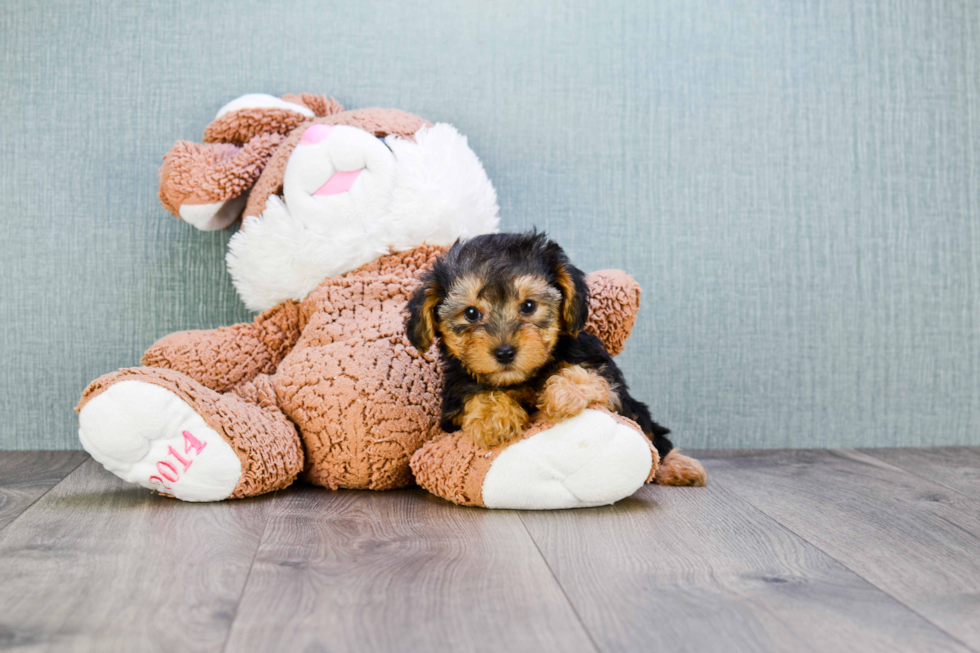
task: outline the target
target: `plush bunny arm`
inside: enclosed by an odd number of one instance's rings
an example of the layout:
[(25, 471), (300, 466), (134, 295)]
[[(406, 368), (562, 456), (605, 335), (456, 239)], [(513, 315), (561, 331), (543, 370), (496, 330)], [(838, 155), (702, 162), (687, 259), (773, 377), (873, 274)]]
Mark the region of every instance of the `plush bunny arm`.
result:
[(620, 270), (604, 270), (590, 273), (586, 279), (589, 289), (589, 300), (590, 313), (586, 326), (586, 331), (598, 337), (603, 343), (610, 355), (616, 356), (624, 349), (626, 341), (632, 330), (639, 307), (641, 290), (639, 285), (631, 276)]
[(262, 374), (273, 374), (280, 362), (298, 341), (303, 326), (299, 302), (286, 301), (258, 315), (252, 323), (246, 323), (210, 330), (187, 331), (174, 333), (162, 338), (145, 353), (142, 360), (144, 366), (177, 370), (212, 390), (223, 393)]

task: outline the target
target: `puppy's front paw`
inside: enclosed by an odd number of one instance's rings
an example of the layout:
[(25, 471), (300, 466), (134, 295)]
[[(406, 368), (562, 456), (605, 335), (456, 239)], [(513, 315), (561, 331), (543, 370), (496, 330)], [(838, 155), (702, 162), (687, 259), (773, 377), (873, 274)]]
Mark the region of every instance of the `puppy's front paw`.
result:
[(549, 421), (557, 423), (579, 415), (591, 405), (603, 405), (615, 411), (614, 401), (615, 395), (611, 390), (609, 383), (601, 375), (577, 365), (570, 365), (548, 379), (538, 400), (537, 407)]
[(462, 426), (474, 443), (483, 448), (489, 448), (516, 438), (521, 435), (529, 419), (528, 414), (520, 404), (503, 392), (499, 391), (492, 391), (470, 397), (466, 403)]

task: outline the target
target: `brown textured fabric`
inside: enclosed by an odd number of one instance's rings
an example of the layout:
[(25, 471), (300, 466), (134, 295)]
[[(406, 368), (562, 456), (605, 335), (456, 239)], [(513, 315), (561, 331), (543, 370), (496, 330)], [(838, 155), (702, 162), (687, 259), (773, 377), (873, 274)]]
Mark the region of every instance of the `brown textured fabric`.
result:
[(441, 382), (435, 348), (421, 356), (404, 337), (404, 307), (417, 282), (408, 271), (433, 256), (433, 247), (390, 256), (383, 275), (367, 273), (329, 279), (309, 295), (301, 307), (307, 324), (297, 345), (279, 366), (274, 378), (281, 408), (299, 428), (306, 446), (307, 464), (304, 477), (311, 482), (328, 487), (384, 489), (407, 486), (414, 482), (409, 467), (410, 456), (425, 442), (438, 433)]
[[(265, 407), (235, 394), (219, 394), (177, 371), (145, 367), (123, 369), (94, 380), (84, 392), (76, 410), (80, 411), (87, 402), (116, 383), (131, 380), (154, 384), (171, 391), (192, 407), (235, 451), (242, 465), (242, 476), (230, 498), (240, 498), (253, 496), (283, 488), (293, 483), (304, 464), (303, 450), (294, 425), (275, 407), (266, 403)], [(264, 382), (260, 380), (258, 389), (254, 384), (251, 389), (255, 396), (261, 396)], [(266, 384), (263, 391), (268, 392), (271, 388)]]
[(302, 93), (298, 95), (294, 94), (288, 94), (281, 96), (282, 100), (303, 105), (312, 110), (317, 117), (322, 117), (342, 112), (346, 109), (332, 97), (307, 93)]
[[(431, 493), (459, 505), (485, 507), (482, 495), (483, 484), (493, 462), (505, 449), (555, 425), (537, 412), (522, 436), (514, 440), (489, 448), (480, 448), (462, 431), (449, 434), (443, 433), (421, 447), (411, 458), (411, 469), (419, 486)], [(629, 419), (598, 406), (591, 407), (609, 414), (620, 423), (639, 431), (639, 427)], [(658, 467), (659, 458), (656, 449), (650, 444), (653, 460), (653, 464), (647, 482), (652, 480)]]
[(205, 143), (230, 143), (236, 145), (242, 145), (258, 135), (275, 133), (284, 136), (289, 134), (300, 125), (311, 119), (305, 115), (288, 109), (274, 108), (250, 108), (230, 112), (215, 120), (207, 126), (203, 139)]
[(620, 270), (602, 270), (587, 275), (590, 295), (590, 314), (586, 326), (586, 330), (596, 336), (602, 341), (610, 355), (615, 356), (621, 353), (632, 330), (640, 304), (641, 288), (634, 278)]
[(323, 122), (327, 124), (352, 126), (368, 132), (378, 137), (382, 137), (393, 134), (409, 140), (414, 140), (414, 134), (423, 127), (432, 126), (430, 122), (410, 113), (396, 109), (368, 108), (347, 111), (329, 116)]
[(265, 409), (278, 409), (278, 398), (270, 376), (266, 374), (259, 374), (251, 380), (235, 387), (232, 391), (244, 400), (250, 403), (255, 404)]
[(383, 256), (363, 266), (345, 274), (345, 278), (380, 276), (399, 276), (409, 278), (417, 278), (418, 274), (434, 265), (436, 258), (448, 251), (449, 246), (423, 245), (407, 251), (397, 252)]
[[(483, 482), (492, 462), (501, 451), (514, 442), (499, 445), (488, 451), (479, 447), (461, 431), (449, 434), (441, 434), (415, 452), (411, 459), (411, 468), (418, 485), (432, 494), (460, 505), (485, 507), (482, 495)], [(531, 424), (523, 437), (529, 437), (536, 425)]]
[(210, 330), (187, 331), (170, 334), (153, 345), (144, 355), (141, 362), (144, 366), (177, 370), (216, 392), (226, 392), (239, 384), (249, 381), (259, 373), (272, 374), (285, 356), (299, 339), (303, 324), (299, 302), (286, 301), (261, 314), (252, 322)]
[(159, 172), (159, 198), (164, 207), (178, 217), (181, 204), (200, 204), (224, 201), (237, 197), (248, 190), (260, 176), (267, 162), (278, 149), (283, 140), (280, 134), (260, 134), (251, 139), (242, 148), (229, 144), (200, 144), (184, 141), (176, 143), (165, 156)]
[(360, 128), (377, 136), (395, 134), (412, 140), (415, 132), (431, 124), (420, 117), (395, 109), (361, 109), (338, 113), (310, 120), (300, 129), (296, 129), (284, 140), (279, 148), (269, 161), (251, 192), (243, 216), (258, 216), (262, 214), (269, 196), (282, 193), (283, 182), (286, 166), (293, 150), (300, 141), (304, 130), (315, 124), (344, 125)]

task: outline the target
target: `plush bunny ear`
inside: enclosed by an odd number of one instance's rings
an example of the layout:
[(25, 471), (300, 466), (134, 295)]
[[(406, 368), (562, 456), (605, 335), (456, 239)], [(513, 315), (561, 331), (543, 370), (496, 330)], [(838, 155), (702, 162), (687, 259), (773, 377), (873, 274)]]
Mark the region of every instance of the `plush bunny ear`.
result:
[(166, 154), (160, 173), (159, 199), (170, 212), (204, 231), (224, 228), (236, 220), (245, 208), (249, 192), (275, 152), (296, 128), (316, 118), (342, 112), (344, 108), (332, 98), (305, 93), (280, 97), (263, 94), (250, 94), (239, 97), (220, 109), (214, 121), (206, 128), (204, 145), (180, 141)]
[(217, 230), (227, 227), (240, 216), (251, 188), (269, 160), (286, 137), (276, 133), (256, 135), (242, 147), (223, 143), (199, 144), (180, 140), (166, 155), (159, 173), (160, 178), (159, 197), (163, 206), (176, 216), (205, 231)]
[(344, 107), (332, 97), (307, 93), (299, 94), (287, 94), (280, 97), (284, 101), (304, 106), (312, 110), (316, 117), (324, 117), (345, 111)]
[(280, 98), (264, 94), (250, 94), (242, 96), (230, 102), (220, 109), (214, 121), (206, 128), (204, 141), (209, 143), (216, 142), (243, 145), (259, 134), (277, 133), (286, 136), (300, 125), (314, 118), (330, 115), (343, 111), (343, 107), (332, 98), (305, 93), (298, 95), (289, 94)]

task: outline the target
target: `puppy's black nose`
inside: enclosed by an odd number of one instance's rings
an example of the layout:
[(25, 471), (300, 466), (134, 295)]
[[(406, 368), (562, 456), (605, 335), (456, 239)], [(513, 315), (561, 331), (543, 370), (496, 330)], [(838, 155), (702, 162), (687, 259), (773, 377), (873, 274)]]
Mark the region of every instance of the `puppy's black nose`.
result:
[(494, 350), (494, 355), (497, 361), (502, 364), (507, 364), (513, 361), (516, 355), (516, 349), (511, 345), (501, 345)]

